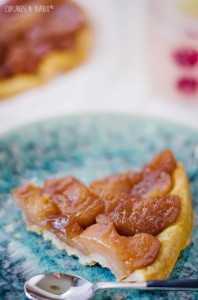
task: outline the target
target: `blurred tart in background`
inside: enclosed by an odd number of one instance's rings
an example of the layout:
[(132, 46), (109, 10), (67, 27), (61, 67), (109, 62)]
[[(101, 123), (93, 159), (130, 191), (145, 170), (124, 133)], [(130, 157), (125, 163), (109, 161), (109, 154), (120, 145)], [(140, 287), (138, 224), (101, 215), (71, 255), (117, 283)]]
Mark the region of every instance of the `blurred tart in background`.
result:
[(86, 57), (90, 43), (90, 32), (87, 20), (83, 10), (73, 2), (68, 0), (58, 0), (54, 1), (44, 0), (9, 0), (0, 6), (0, 98), (7, 97), (39, 85), (47, 81), (59, 73), (72, 68), (80, 64)]

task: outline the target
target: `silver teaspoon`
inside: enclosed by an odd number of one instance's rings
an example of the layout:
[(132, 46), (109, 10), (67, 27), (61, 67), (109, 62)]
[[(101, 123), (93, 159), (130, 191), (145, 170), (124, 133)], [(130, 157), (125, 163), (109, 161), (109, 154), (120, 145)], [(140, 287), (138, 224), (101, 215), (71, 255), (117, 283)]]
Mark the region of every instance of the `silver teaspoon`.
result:
[(178, 280), (152, 280), (141, 282), (98, 282), (93, 284), (90, 282), (80, 277), (68, 274), (58, 273), (46, 273), (34, 276), (27, 281), (24, 286), (25, 293), (27, 298), (35, 300), (82, 300), (89, 299), (95, 292), (99, 290), (114, 289), (127, 289), (150, 290), (185, 290), (198, 291), (198, 279)]

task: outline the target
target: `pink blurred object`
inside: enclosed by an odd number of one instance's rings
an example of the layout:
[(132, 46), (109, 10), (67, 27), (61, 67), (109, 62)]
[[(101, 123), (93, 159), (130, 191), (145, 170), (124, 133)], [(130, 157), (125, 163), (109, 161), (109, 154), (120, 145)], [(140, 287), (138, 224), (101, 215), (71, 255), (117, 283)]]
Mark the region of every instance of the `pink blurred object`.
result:
[[(149, 5), (149, 33), (148, 40), (149, 46), (148, 50), (149, 68), (149, 75), (151, 81), (152, 89), (159, 94), (167, 96), (172, 99), (176, 98), (190, 100), (198, 100), (198, 0), (189, 0), (188, 6), (181, 6), (185, 3), (180, 0), (168, 0), (164, 1), (154, 0), (150, 0)], [(197, 11), (193, 10), (197, 4)]]

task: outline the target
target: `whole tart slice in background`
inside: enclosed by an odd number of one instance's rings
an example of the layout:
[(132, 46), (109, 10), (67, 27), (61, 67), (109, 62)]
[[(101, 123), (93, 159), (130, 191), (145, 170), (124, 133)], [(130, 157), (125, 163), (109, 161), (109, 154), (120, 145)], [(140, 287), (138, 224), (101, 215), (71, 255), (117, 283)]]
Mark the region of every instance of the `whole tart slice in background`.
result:
[[(44, 83), (60, 73), (73, 68), (78, 65), (86, 58), (89, 51), (90, 41), (90, 29), (87, 19), (83, 10), (71, 0), (59, 0), (53, 1), (53, 6), (51, 1), (38, 0), (34, 1), (30, 0), (8, 0), (4, 4), (0, 5), (0, 98), (4, 98), (18, 93)], [(13, 6), (14, 11), (10, 10)]]

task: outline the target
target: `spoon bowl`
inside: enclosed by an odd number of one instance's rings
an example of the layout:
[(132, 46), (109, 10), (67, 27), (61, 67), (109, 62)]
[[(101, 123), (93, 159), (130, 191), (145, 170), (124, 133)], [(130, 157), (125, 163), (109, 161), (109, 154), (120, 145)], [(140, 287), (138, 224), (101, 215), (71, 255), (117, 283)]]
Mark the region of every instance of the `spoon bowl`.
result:
[(77, 300), (88, 299), (92, 296), (93, 292), (92, 288), (94, 284), (80, 277), (67, 274), (58, 273), (54, 272), (55, 273), (50, 273), (40, 274), (33, 277), (25, 283), (24, 288), (26, 296), (30, 299), (47, 300), (51, 299), (56, 300), (64, 300), (68, 299)]

